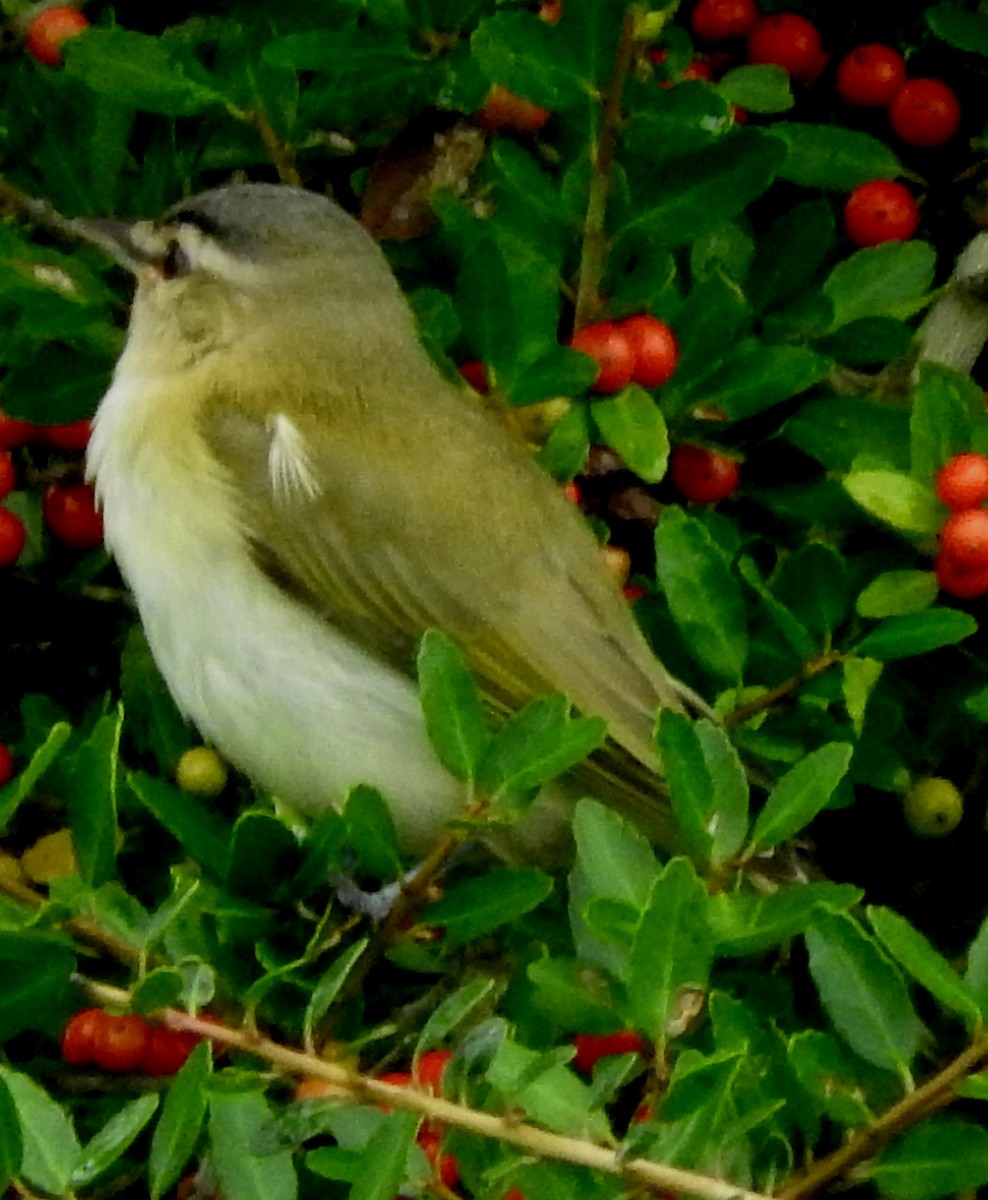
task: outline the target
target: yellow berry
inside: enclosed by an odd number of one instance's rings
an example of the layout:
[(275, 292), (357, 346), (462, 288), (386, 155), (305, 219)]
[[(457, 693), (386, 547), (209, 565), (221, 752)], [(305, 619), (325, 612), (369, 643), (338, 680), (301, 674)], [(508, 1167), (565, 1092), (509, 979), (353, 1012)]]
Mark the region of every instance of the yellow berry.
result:
[(952, 832), (958, 825), (963, 814), (963, 797), (956, 785), (942, 777), (929, 777), (918, 782), (906, 795), (904, 801), (904, 812), (906, 820), (913, 832), (922, 837), (942, 837)]
[(206, 797), (218, 796), (226, 786), (228, 775), (226, 764), (216, 751), (209, 747), (201, 746), (186, 751), (179, 761), (175, 776), (178, 785), (183, 791)]

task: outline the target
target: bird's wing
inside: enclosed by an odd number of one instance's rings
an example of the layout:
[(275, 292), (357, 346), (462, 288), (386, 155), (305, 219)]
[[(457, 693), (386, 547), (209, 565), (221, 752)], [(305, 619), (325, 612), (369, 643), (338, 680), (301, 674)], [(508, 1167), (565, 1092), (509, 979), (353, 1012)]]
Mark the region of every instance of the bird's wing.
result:
[(258, 563), (282, 588), (405, 670), (411, 670), (416, 642), (427, 628), (441, 628), (461, 646), (489, 701), (500, 709), (515, 708), (533, 696), (557, 691), (566, 694), (580, 711), (605, 718), (612, 738), (648, 767), (657, 768), (651, 737), (657, 707), (679, 707), (676, 685), (646, 645), (581, 516), (492, 416), (470, 403), (437, 375), (435, 398), (395, 393), (375, 406), (358, 394), (286, 398), (274, 415), (252, 405), (249, 395), (215, 395), (200, 413), (200, 430), (228, 473), (238, 513)]

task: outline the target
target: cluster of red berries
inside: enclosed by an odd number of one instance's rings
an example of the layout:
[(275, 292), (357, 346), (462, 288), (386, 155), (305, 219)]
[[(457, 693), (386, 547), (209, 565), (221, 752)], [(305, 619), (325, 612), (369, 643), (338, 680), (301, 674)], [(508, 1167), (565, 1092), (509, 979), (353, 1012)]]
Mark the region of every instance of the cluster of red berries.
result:
[(940, 549), (935, 561), (935, 571), (941, 588), (958, 598), (971, 599), (988, 594), (988, 510), (983, 507), (988, 498), (988, 458), (978, 453), (966, 453), (954, 457), (939, 470), (935, 482), (937, 497), (952, 511), (939, 533)]
[[(96, 507), (93, 486), (80, 481), (58, 481), (49, 485), (42, 497), (42, 513), (46, 526), (55, 537), (74, 550), (93, 550), (103, 542), (103, 520)], [(65, 451), (82, 451), (88, 443), (91, 425), (88, 419), (61, 425), (39, 426), (0, 413), (0, 502), (16, 488), (17, 474), (11, 451), (34, 443)], [(0, 504), (0, 568), (13, 565), (23, 552), (27, 539), (24, 524), (16, 514)]]
[(660, 320), (647, 314), (640, 314), (617, 321), (608, 320), (590, 323), (577, 330), (570, 342), (571, 346), (594, 360), (599, 369), (592, 387), (599, 393), (614, 393), (633, 382), (649, 388), (659, 387), (673, 375), (679, 358), (679, 348), (671, 328)]
[(98, 1008), (89, 1008), (76, 1013), (67, 1024), (61, 1038), (61, 1050), (64, 1061), (75, 1066), (94, 1066), (111, 1073), (138, 1073), (150, 1076), (166, 1076), (174, 1074), (181, 1068), (201, 1038), (198, 1034), (174, 1030), (162, 1025), (150, 1024), (135, 1014), (114, 1015)]

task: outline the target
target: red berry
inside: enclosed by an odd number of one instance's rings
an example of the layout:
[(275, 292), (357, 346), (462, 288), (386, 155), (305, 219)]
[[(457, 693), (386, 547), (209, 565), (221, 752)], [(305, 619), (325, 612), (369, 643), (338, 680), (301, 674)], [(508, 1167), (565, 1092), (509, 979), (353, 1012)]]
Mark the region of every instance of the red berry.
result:
[(475, 115), (475, 120), (484, 130), (494, 133), (504, 131), (527, 133), (537, 132), (545, 125), (551, 115), (548, 110), (510, 91), (496, 83), (491, 88), (481, 108)]
[(415, 1083), (428, 1088), (438, 1094), (441, 1090), (441, 1079), (447, 1065), (453, 1056), (452, 1052), (445, 1050), (431, 1050), (420, 1055), (413, 1065), (412, 1078)]
[(674, 484), (687, 500), (705, 503), (714, 503), (729, 496), (737, 487), (740, 479), (740, 468), (738, 462), (714, 451), (694, 445), (679, 445), (670, 456), (669, 474)]
[(878, 179), (863, 183), (851, 193), (844, 207), (844, 224), (847, 235), (855, 244), (865, 247), (876, 246), (887, 242), (909, 240), (919, 225), (919, 209), (912, 195), (904, 185), (893, 180)]
[(753, 64), (770, 64), (780, 66), (796, 79), (807, 81), (819, 74), (822, 51), (820, 35), (813, 23), (796, 13), (783, 12), (761, 19), (750, 33), (747, 44), (749, 62)]
[(12, 449), (26, 445), (35, 439), (38, 433), (38, 427), (30, 422), (13, 418), (4, 413), (0, 409), (0, 449)]
[(611, 393), (619, 391), (630, 383), (635, 367), (635, 352), (623, 327), (611, 321), (601, 321), (581, 327), (573, 336), (569, 345), (595, 360), (600, 368), (592, 388), (599, 393)]
[(9, 748), (5, 743), (0, 743), (0, 788), (10, 781), (14, 774), (14, 759), (12, 753)]
[(578, 482), (572, 481), (563, 486), (563, 493), (567, 500), (574, 504), (580, 505), (582, 502), (582, 492)]
[(645, 1046), (644, 1039), (634, 1030), (624, 1030), (609, 1035), (575, 1034), (571, 1041), (577, 1050), (572, 1063), (580, 1072), (589, 1075), (598, 1061), (604, 1057), (632, 1053), (641, 1053)]
[(457, 369), (462, 378), (477, 392), (484, 395), (488, 394), (490, 388), (485, 365), (481, 360), (472, 360), (459, 365)]
[(294, 1097), (297, 1101), (324, 1097), (339, 1094), (339, 1089), (329, 1082), (313, 1077), (305, 1077), (295, 1086)]
[(678, 363), (679, 348), (671, 328), (659, 319), (646, 314), (626, 318), (620, 325), (632, 347), (636, 357), (631, 380), (647, 388), (659, 387), (671, 377)]
[(758, 22), (760, 14), (754, 0), (699, 0), (692, 12), (690, 20), (693, 31), (701, 38), (708, 41), (720, 41), (747, 36)]
[(119, 1073), (134, 1071), (140, 1067), (148, 1046), (149, 1027), (140, 1016), (129, 1014), (115, 1016), (104, 1013), (104, 1020), (97, 1024), (93, 1040), (92, 1061), (104, 1070)]
[(936, 78), (917, 78), (905, 83), (889, 106), (889, 117), (893, 130), (905, 143), (919, 147), (931, 147), (944, 143), (956, 133), (961, 120), (961, 107), (955, 92), (946, 84)]
[(554, 25), (558, 23), (562, 15), (562, 0), (543, 0), (538, 15), (546, 23)]
[(42, 440), (49, 445), (60, 449), (81, 451), (87, 448), (91, 433), (92, 421), (88, 418), (65, 424), (45, 426), (40, 431)]
[(967, 453), (955, 456), (946, 463), (936, 475), (935, 487), (938, 498), (951, 510), (962, 510), (980, 507), (988, 498), (988, 458), (978, 453)]
[(138, 1068), (141, 1073), (150, 1076), (168, 1076), (176, 1074), (184, 1064), (200, 1040), (196, 1034), (190, 1032), (175, 1030), (159, 1024), (148, 1027), (146, 1047)]
[(849, 104), (860, 107), (886, 107), (891, 103), (906, 82), (906, 70), (904, 58), (896, 49), (880, 43), (870, 43), (859, 46), (850, 52), (839, 64), (836, 75), (836, 90), (843, 100)]
[(443, 1186), (454, 1190), (459, 1180), (459, 1170), (457, 1161), (454, 1155), (441, 1152), (442, 1133), (425, 1122), (419, 1129), (416, 1140), (430, 1163), (435, 1169)]
[(972, 599), (988, 594), (988, 565), (971, 570), (963, 570), (946, 551), (941, 550), (935, 561), (934, 566), (938, 582), (942, 589), (961, 599)]
[(524, 1193), (522, 1193), (520, 1189), (512, 1187), (503, 1196), (500, 1200), (526, 1200)]
[(0, 500), (6, 497), (14, 489), (16, 482), (16, 473), (11, 456), (9, 452), (0, 450)]
[(24, 548), (27, 539), (25, 527), (18, 516), (0, 505), (0, 568), (14, 564), (20, 556)]
[(103, 519), (96, 507), (93, 485), (84, 483), (55, 484), (49, 485), (42, 499), (42, 510), (45, 522), (53, 534), (66, 545), (77, 550), (93, 549), (103, 542)]
[(988, 509), (974, 508), (953, 513), (946, 521), (941, 529), (939, 537), (941, 549), (961, 571), (968, 572), (977, 569), (988, 567)]
[(101, 1008), (89, 1008), (77, 1012), (68, 1022), (61, 1036), (61, 1051), (63, 1060), (71, 1065), (80, 1066), (91, 1065), (94, 1061), (94, 1049), (99, 1032), (109, 1017)]
[(85, 15), (74, 6), (58, 6), (45, 9), (32, 19), (27, 26), (25, 38), (26, 49), (38, 62), (50, 66), (58, 66), (62, 63), (61, 46), (65, 41), (82, 33), (91, 24)]

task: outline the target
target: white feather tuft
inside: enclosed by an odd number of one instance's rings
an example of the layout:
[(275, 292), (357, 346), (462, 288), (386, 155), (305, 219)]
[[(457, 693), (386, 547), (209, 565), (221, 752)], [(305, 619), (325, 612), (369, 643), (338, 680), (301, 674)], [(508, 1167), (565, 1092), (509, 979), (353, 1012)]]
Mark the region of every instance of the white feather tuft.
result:
[(287, 502), (301, 498), (311, 501), (319, 495), (320, 488), (311, 466), (301, 432), (285, 414), (277, 413), (268, 418), (267, 425), (272, 432), (268, 455), (269, 474), (276, 499)]

